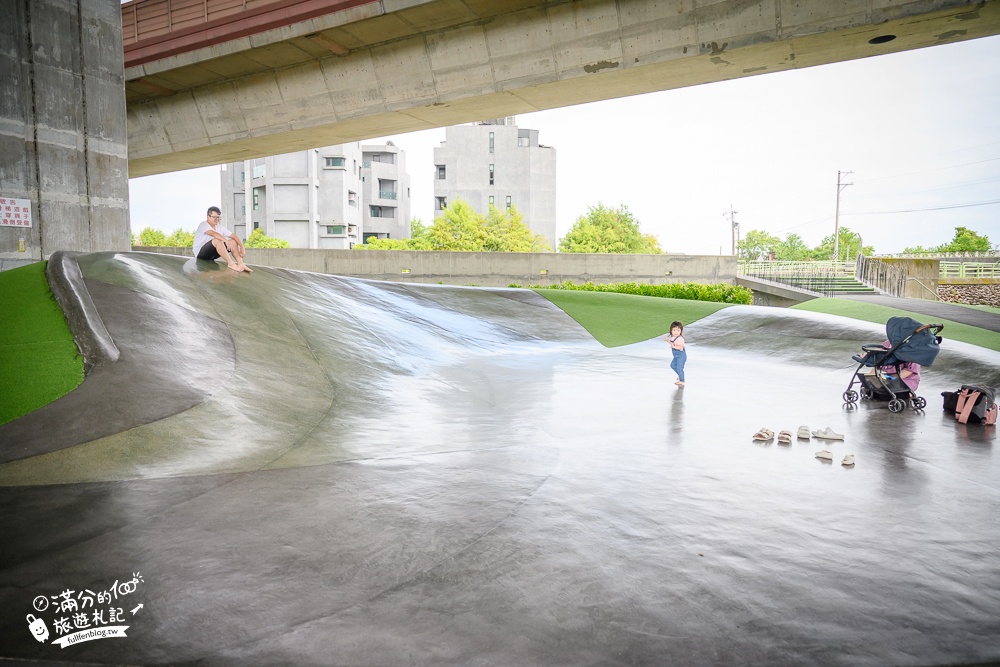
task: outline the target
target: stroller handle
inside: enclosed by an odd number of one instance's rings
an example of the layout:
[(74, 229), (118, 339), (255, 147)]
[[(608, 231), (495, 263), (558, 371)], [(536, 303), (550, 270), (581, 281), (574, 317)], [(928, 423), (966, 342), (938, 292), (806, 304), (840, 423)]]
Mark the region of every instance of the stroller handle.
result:
[(929, 329), (933, 329), (932, 333), (935, 335), (939, 334), (944, 328), (944, 324), (927, 324), (918, 328), (914, 333), (918, 333), (924, 330)]

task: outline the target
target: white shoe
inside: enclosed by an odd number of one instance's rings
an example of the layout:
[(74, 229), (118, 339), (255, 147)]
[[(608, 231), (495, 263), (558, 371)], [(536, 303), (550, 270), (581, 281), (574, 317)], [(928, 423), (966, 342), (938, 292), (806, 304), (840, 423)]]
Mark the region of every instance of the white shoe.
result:
[(826, 428), (815, 431), (811, 434), (815, 437), (822, 439), (835, 440), (844, 440), (844, 435), (836, 433), (831, 428), (827, 427)]
[(832, 461), (833, 457), (831, 452), (827, 450), (821, 450), (815, 454), (815, 457), (823, 460)]
[(797, 438), (803, 440), (810, 440), (810, 430), (808, 426), (804, 425), (798, 428), (797, 434)]
[(841, 465), (848, 467), (853, 467), (855, 464), (855, 456), (852, 454), (847, 454), (844, 458)]

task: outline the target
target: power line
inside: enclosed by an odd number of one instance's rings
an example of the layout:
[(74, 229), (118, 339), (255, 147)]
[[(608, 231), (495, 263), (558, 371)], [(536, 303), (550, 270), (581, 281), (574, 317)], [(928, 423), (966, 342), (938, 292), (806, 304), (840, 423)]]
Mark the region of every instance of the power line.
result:
[(928, 211), (945, 210), (961, 208), (982, 206), (1000, 204), (1000, 199), (978, 202), (953, 205), (946, 206), (932, 207), (917, 209), (911, 209), (886, 211), (857, 212), (851, 213), (844, 213), (841, 215), (876, 215), (919, 212)]

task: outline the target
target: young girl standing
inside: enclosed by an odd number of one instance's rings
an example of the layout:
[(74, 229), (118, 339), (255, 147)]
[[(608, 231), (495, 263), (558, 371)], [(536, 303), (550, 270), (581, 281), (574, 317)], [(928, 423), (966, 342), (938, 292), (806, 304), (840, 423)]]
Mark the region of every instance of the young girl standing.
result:
[(685, 382), (684, 368), (687, 356), (686, 354), (683, 335), (683, 324), (679, 321), (673, 321), (670, 326), (670, 334), (663, 337), (669, 344), (672, 350), (673, 358), (669, 367), (677, 374), (678, 378), (675, 384), (679, 386), (684, 386)]

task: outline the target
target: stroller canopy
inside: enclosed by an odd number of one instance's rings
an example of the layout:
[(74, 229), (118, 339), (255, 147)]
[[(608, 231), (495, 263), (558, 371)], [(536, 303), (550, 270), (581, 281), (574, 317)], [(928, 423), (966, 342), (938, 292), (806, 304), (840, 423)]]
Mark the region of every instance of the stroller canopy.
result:
[(917, 332), (923, 326), (920, 322), (908, 317), (891, 317), (886, 324), (886, 333), (892, 347), (892, 356), (901, 361), (914, 362), (926, 367), (931, 366), (940, 350), (940, 337), (935, 335), (929, 327)]

